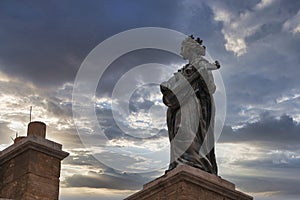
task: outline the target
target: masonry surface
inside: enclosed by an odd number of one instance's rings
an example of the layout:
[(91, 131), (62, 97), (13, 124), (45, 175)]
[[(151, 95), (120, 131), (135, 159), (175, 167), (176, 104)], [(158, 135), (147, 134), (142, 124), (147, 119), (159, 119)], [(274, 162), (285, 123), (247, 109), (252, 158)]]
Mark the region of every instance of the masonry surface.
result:
[(192, 167), (187, 165), (182, 165), (177, 167), (166, 174), (144, 185), (142, 190), (126, 198), (125, 200), (253, 200), (253, 198), (248, 195), (236, 190), (234, 184), (217, 176)]
[(14, 140), (14, 144), (0, 152), (0, 198), (3, 198), (19, 200), (57, 200), (59, 196), (59, 181), (61, 166), (61, 161), (70, 154), (62, 150), (62, 145), (46, 139), (46, 125), (41, 122), (30, 122), (28, 128), (27, 137), (18, 137)]

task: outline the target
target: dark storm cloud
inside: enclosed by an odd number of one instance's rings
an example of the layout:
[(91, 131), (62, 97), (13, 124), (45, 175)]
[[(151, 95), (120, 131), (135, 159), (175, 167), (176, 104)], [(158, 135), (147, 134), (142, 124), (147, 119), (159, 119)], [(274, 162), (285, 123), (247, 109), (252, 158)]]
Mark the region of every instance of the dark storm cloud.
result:
[(260, 144), (258, 143), (269, 142), (275, 149), (275, 147), (279, 148), (281, 146), (285, 146), (286, 148), (290, 145), (299, 145), (300, 137), (300, 124), (296, 122), (290, 117), (286, 115), (281, 116), (279, 120), (275, 118), (266, 114), (265, 115), (261, 115), (261, 119), (257, 122), (251, 123), (247, 123), (244, 127), (234, 130), (228, 126), (225, 127), (219, 141), (222, 142), (246, 142), (254, 144)]
[(92, 152), (88, 150), (72, 150), (72, 155), (64, 159), (63, 163), (68, 165), (79, 166), (84, 167), (84, 166), (96, 169), (98, 169), (98, 172), (94, 171), (89, 171), (87, 175), (75, 174), (71, 176), (66, 177), (65, 181), (62, 183), (67, 187), (82, 187), (99, 188), (118, 189), (122, 190), (135, 189), (140, 189), (142, 185), (150, 180), (148, 177), (155, 172), (144, 174), (138, 174), (124, 173), (107, 166), (96, 159), (92, 156)]
[(106, 128), (104, 132), (106, 136), (109, 140), (114, 139), (119, 139), (124, 137), (124, 132), (120, 129), (119, 128), (115, 123), (111, 123), (110, 126), (111, 127)]
[[(299, 60), (297, 52), (300, 50), (299, 46), (300, 42), (299, 38), (295, 37), (290, 33), (282, 32), (272, 32), (268, 37), (262, 40), (257, 40), (255, 44), (251, 45), (249, 48), (249, 53), (245, 55), (244, 59), (239, 62), (240, 67), (239, 72), (251, 72), (251, 70), (253, 74), (260, 74), (266, 77), (271, 77), (276, 80), (276, 78), (283, 81), (277, 81), (276, 86), (285, 83), (284, 85), (289, 85), (298, 81), (295, 77), (299, 75), (299, 71), (297, 67)], [(293, 78), (290, 82), (289, 82), (283, 78)]]
[(252, 176), (242, 176), (244, 177), (236, 176), (227, 176), (228, 180), (230, 180), (240, 187), (243, 191), (256, 193), (261, 192), (279, 192), (280, 194), (299, 195), (300, 195), (299, 187), (300, 181), (300, 180), (295, 179), (281, 178), (272, 177), (268, 177), (260, 176), (262, 177)]
[(140, 189), (149, 179), (141, 176), (137, 174), (121, 173), (117, 173), (113, 170), (109, 171), (111, 172), (103, 171), (97, 172), (91, 171), (86, 175), (82, 175), (76, 174), (70, 177), (66, 178), (65, 182), (68, 187), (80, 187), (101, 188), (117, 189), (122, 190), (133, 190)]
[[(106, 70), (102, 76), (99, 82), (97, 93), (100, 96), (111, 95), (112, 89), (116, 83), (121, 77), (123, 75), (131, 69), (139, 65), (150, 63), (158, 63), (166, 65), (174, 64), (179, 63), (184, 63), (184, 60), (178, 56), (168, 52), (162, 50), (150, 49), (139, 50), (133, 51), (121, 56), (112, 63)], [(148, 74), (148, 76), (158, 76), (157, 72), (153, 70), (153, 74)]]
[(66, 103), (62, 103), (62, 100), (58, 98), (54, 97), (48, 97), (46, 105), (47, 111), (58, 117), (71, 117), (72, 115), (72, 106), (70, 102)]
[[(229, 103), (243, 102), (243, 104), (263, 104), (271, 100), (275, 101), (276, 97), (278, 97), (287, 87), (289, 80), (285, 78), (283, 80), (264, 76), (264, 75), (260, 74), (256, 75), (248, 74), (241, 74), (233, 80), (231, 80), (234, 88), (229, 88), (226, 90), (228, 95), (235, 95), (233, 96), (229, 96)], [(282, 81), (287, 83), (285, 84), (278, 84)]]
[(227, 8), (225, 9), (236, 11), (234, 12), (241, 13), (243, 10), (248, 9), (252, 9), (256, 4), (260, 2), (260, 0), (246, 1), (242, 1), (228, 0), (224, 1), (220, 0), (215, 0), (214, 3), (221, 5), (221, 6)]
[(1, 69), (7, 73), (23, 77), (41, 85), (52, 84), (56, 84), (67, 81), (73, 81), (77, 70), (85, 57), (97, 44), (110, 36), (119, 32), (132, 28), (144, 26), (151, 26), (174, 27), (173, 22), (180, 11), (177, 2), (167, 0), (159, 3), (150, 1), (114, 1), (110, 2), (104, 1), (73, 1), (53, 2), (29, 1), (25, 2), (15, 1), (1, 1), (0, 6), (1, 11), (0, 14), (1, 38), (0, 57), (2, 64)]
[[(275, 111), (280, 115), (287, 113), (291, 115), (294, 109), (293, 105), (280, 105), (276, 103), (277, 99), (293, 92), (298, 93), (300, 81), (299, 80), (300, 72), (298, 68), (299, 64), (299, 60), (300, 42), (299, 37), (295, 36), (290, 33), (279, 31), (277, 31), (279, 24), (278, 24), (266, 31), (258, 31), (256, 36), (254, 33), (247, 50), (248, 52), (238, 59), (228, 57), (224, 60), (220, 59), (221, 64), (224, 63), (223, 69), (221, 69), (226, 89), (228, 106), (228, 116), (227, 120), (232, 124), (239, 120), (248, 120), (251, 114), (247, 113), (244, 117), (240, 114), (245, 107), (249, 106), (253, 108), (252, 110), (258, 114), (263, 112), (267, 109)], [(265, 25), (269, 26), (273, 25)]]
[[(271, 110), (279, 115), (286, 113), (293, 114), (297, 109), (290, 100), (290, 105), (277, 104), (276, 101), (283, 96), (290, 95), (290, 93), (298, 93), (298, 89), (300, 72), (297, 68), (299, 61), (299, 56), (294, 53), (300, 51), (299, 46), (300, 40), (293, 40), (288, 38), (291, 37), (286, 35), (287, 39), (275, 37), (272, 36), (262, 43), (254, 47), (249, 48), (249, 54), (246, 54), (240, 62), (231, 64), (234, 66), (238, 66), (234, 69), (227, 69), (233, 71), (225, 73), (231, 73), (231, 75), (225, 74), (224, 78), (226, 87), (229, 116), (230, 123), (232, 123), (238, 119), (240, 120), (246, 117), (244, 120), (249, 119), (249, 113), (244, 116), (240, 115), (244, 108), (248, 106), (252, 107), (252, 110), (258, 114), (263, 112), (267, 109)], [(276, 39), (276, 43), (270, 43)]]
[(282, 23), (280, 22), (274, 21), (267, 24), (263, 24), (256, 33), (246, 38), (246, 42), (249, 43), (255, 42), (259, 40), (261, 40), (271, 34), (281, 32), (282, 28)]
[(300, 175), (300, 158), (297, 158), (297, 153), (289, 152), (278, 152), (274, 151), (273, 153), (270, 153), (264, 158), (253, 160), (239, 160), (232, 163), (235, 166), (240, 166), (248, 169), (263, 170), (268, 171), (272, 170), (273, 171), (277, 171), (278, 173), (288, 171), (295, 173), (295, 172)]
[[(226, 88), (237, 92), (243, 91), (249, 95), (243, 97), (239, 94), (230, 94), (228, 98), (233, 97), (227, 102), (234, 102), (234, 104), (241, 102), (247, 102), (250, 96), (254, 98), (259, 96), (264, 97), (268, 96), (270, 98), (282, 93), (282, 89), (293, 88), (298, 81), (299, 73), (297, 69), (299, 58), (298, 54), (300, 41), (298, 35), (293, 35), (282, 30), (283, 24), (297, 13), (300, 7), (299, 2), (289, 1), (281, 1), (279, 0), (272, 3), (262, 11), (255, 10), (255, 6), (261, 1), (225, 1), (213, 1), (209, 4), (226, 10), (229, 15), (233, 18), (232, 23), (236, 22), (240, 23), (241, 28), (254, 28), (253, 34), (245, 36), (245, 40), (247, 47), (247, 53), (243, 54), (239, 59), (229, 54), (222, 48), (214, 45), (215, 48), (211, 49), (212, 53), (218, 52), (217, 57), (225, 67), (221, 70), (225, 80)], [(243, 29), (239, 30), (232, 28), (229, 23), (224, 29), (224, 32), (230, 34), (237, 34), (236, 37), (244, 37)], [(268, 81), (266, 87), (262, 81), (263, 78)], [(248, 84), (252, 84), (254, 87), (248, 89)], [(224, 45), (223, 41), (219, 39), (218, 43)], [(262, 84), (265, 91), (261, 92)], [(246, 88), (240, 88), (240, 86), (246, 86)], [(223, 28), (222, 22), (219, 22)], [(258, 101), (262, 98), (256, 98)], [(257, 21), (258, 18), (262, 20)], [(215, 39), (219, 37), (212, 37)], [(241, 99), (235, 100), (237, 98)]]
[[(84, 56), (92, 46), (95, 39), (91, 33), (91, 25), (88, 19), (86, 25), (81, 27), (83, 24), (78, 15), (80, 9), (92, 9), (94, 8), (84, 5), (77, 7), (75, 1), (73, 10), (66, 1), (61, 3), (48, 2), (48, 3), (36, 1), (26, 2), (15, 2), (1, 1), (1, 7), (3, 12), (1, 12), (1, 22), (3, 43), (0, 50), (1, 59), (4, 65), (3, 70), (8, 73), (18, 75), (40, 84), (60, 82), (63, 80), (69, 80), (74, 76), (79, 65)], [(85, 30), (90, 30), (90, 32), (84, 36)]]

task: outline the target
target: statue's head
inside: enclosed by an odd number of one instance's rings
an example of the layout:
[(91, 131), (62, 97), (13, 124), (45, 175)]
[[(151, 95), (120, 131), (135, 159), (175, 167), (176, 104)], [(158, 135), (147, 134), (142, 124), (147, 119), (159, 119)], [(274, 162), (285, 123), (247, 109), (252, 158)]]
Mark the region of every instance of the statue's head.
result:
[(202, 44), (202, 40), (199, 39), (201, 38), (197, 38), (197, 40), (194, 40), (193, 37), (189, 36), (184, 40), (183, 41), (181, 45), (181, 53), (180, 53), (183, 57), (183, 59), (187, 60), (191, 60), (197, 57), (204, 56), (205, 56), (205, 47), (200, 44)]

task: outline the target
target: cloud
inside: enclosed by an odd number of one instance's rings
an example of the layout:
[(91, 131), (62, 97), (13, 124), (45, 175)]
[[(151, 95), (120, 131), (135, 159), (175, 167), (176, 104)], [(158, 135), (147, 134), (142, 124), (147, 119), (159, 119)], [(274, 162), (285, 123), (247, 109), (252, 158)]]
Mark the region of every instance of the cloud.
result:
[(282, 146), (286, 148), (294, 148), (288, 146), (294, 145), (299, 146), (298, 141), (300, 141), (300, 124), (296, 122), (290, 117), (286, 115), (281, 116), (279, 119), (269, 115), (265, 114), (260, 116), (260, 120), (256, 122), (246, 124), (242, 127), (234, 130), (230, 127), (225, 127), (219, 141), (222, 142), (245, 142), (260, 145), (258, 144), (265, 143), (270, 143), (271, 146), (279, 147)]
[[(149, 181), (151, 176), (156, 173), (150, 172), (152, 173), (137, 174), (122, 172), (105, 165), (99, 161), (95, 157), (95, 149), (91, 147), (92, 148), (74, 148), (69, 150), (70, 156), (66, 158), (63, 162), (62, 167), (62, 180), (61, 184), (63, 188), (72, 188), (76, 187), (81, 189), (84, 188), (102, 188), (122, 190), (126, 192), (125, 190), (135, 190), (140, 189), (143, 184)], [(105, 160), (105, 156), (111, 157), (113, 155), (111, 153), (107, 155), (101, 153), (101, 157)], [(123, 162), (123, 165), (126, 165), (126, 163), (129, 159), (128, 158)], [(118, 159), (121, 160), (122, 158)], [(134, 157), (137, 158), (137, 156)]]
[(300, 195), (299, 190), (297, 186), (299, 185), (300, 181), (298, 180), (287, 179), (283, 178), (261, 177), (248, 177), (230, 176), (232, 177), (227, 177), (234, 182), (237, 186), (245, 191), (252, 193), (260, 193), (264, 192), (265, 193), (269, 193), (273, 192), (278, 195), (278, 193), (282, 195)]
[(233, 143), (222, 143), (217, 145), (217, 157), (220, 174), (223, 178), (234, 183), (238, 188), (238, 189), (253, 195), (255, 199), (260, 199), (265, 198), (271, 195), (273, 197), (285, 196), (286, 198), (281, 199), (290, 199), (285, 195), (298, 195), (299, 193), (298, 189), (292, 185), (299, 184), (298, 177), (300, 173), (300, 148), (293, 148), (290, 150), (279, 150), (281, 147), (275, 144), (271, 145), (265, 145), (255, 142), (235, 142)]
[[(289, 172), (294, 172), (299, 173), (300, 161), (300, 154), (299, 156), (300, 149), (286, 150), (270, 150), (269, 148), (261, 146), (261, 150), (264, 149), (264, 151), (261, 151), (260, 154), (259, 158), (254, 159), (242, 160), (237, 160), (233, 162), (232, 161), (232, 165), (239, 166), (245, 168), (250, 168), (262, 171), (268, 171), (273, 170), (273, 176), (278, 178), (282, 176), (284, 173), (284, 177), (289, 178), (293, 178), (293, 176), (288, 175), (285, 171), (289, 170)], [(266, 174), (264, 175), (268, 176), (271, 174)], [(274, 173), (275, 172), (277, 172), (277, 175)]]
[(262, 0), (257, 4), (256, 4), (254, 8), (258, 10), (260, 10), (264, 9), (269, 6), (273, 4), (276, 0)]
[[(47, 138), (63, 144), (63, 148), (72, 154), (63, 161), (62, 177), (64, 194), (69, 190), (68, 199), (85, 199), (93, 193), (100, 194), (102, 199), (120, 199), (131, 192), (123, 186), (132, 181), (131, 189), (139, 189), (143, 183), (162, 174), (157, 172), (153, 174), (126, 174), (112, 169), (100, 162), (102, 156), (106, 159), (112, 159), (109, 150), (122, 148), (128, 153), (128, 157), (116, 155), (115, 166), (125, 165), (128, 170), (139, 170), (157, 164), (158, 160), (168, 162), (168, 151), (156, 153), (150, 160), (143, 153), (155, 152), (169, 145), (167, 133), (163, 126), (165, 119), (161, 113), (149, 107), (160, 107), (159, 93), (152, 94), (143, 87), (137, 88), (129, 103), (130, 118), (121, 120), (129, 131), (125, 131), (117, 126), (112, 116), (110, 102), (112, 89), (120, 78), (135, 66), (150, 62), (156, 62), (168, 65), (184, 63), (181, 59), (168, 53), (149, 49), (131, 52), (118, 58), (105, 72), (99, 83), (95, 99), (98, 121), (108, 139), (103, 146), (83, 146), (72, 119), (72, 82), (83, 59), (97, 44), (112, 35), (131, 28), (146, 26), (157, 26), (170, 28), (201, 37), (208, 48), (208, 52), (215, 56), (222, 64), (221, 72), (227, 89), (228, 104), (227, 123), (217, 148), (220, 174), (232, 181), (245, 190), (254, 192), (257, 198), (260, 194), (274, 194), (274, 199), (282, 193), (287, 192), (298, 194), (293, 184), (299, 185), (296, 179), (299, 173), (299, 136), (300, 108), (299, 93), (299, 54), (298, 21), (300, 1), (261, 0), (255, 1), (193, 1), (170, 1), (156, 2), (143, 0), (130, 2), (118, 1), (104, 3), (100, 1), (51, 3), (46, 4), (30, 1), (26, 3), (0, 2), (1, 11), (0, 15), (1, 35), (4, 38), (0, 48), (0, 110), (0, 140), (7, 144), (11, 142), (9, 138), (17, 131), (24, 136), (28, 120), (29, 106), (33, 105), (33, 119), (47, 122)], [(150, 79), (161, 75), (158, 71), (147, 74)], [(85, 129), (93, 130), (88, 121), (82, 120)], [(105, 141), (97, 135), (90, 137), (95, 141)], [(140, 138), (142, 132), (150, 137), (146, 139)], [(93, 153), (100, 155), (99, 161), (93, 157)], [(114, 190), (104, 189), (108, 187), (118, 188)], [(270, 115), (261, 115), (267, 111)]]
[(250, 13), (247, 12), (239, 14), (235, 14), (225, 8), (218, 5), (213, 5), (212, 8), (215, 16), (213, 20), (223, 22), (223, 27), (222, 32), (224, 36), (226, 42), (225, 44), (225, 48), (226, 50), (234, 52), (237, 56), (241, 56), (247, 52), (247, 46), (245, 40), (245, 38), (253, 34), (256, 30), (258, 28), (256, 24), (254, 25), (250, 25), (247, 22), (251, 17)]
[[(252, 44), (247, 42), (247, 39), (252, 37), (258, 33), (262, 34), (262, 30), (266, 30), (263, 37), (269, 34), (268, 31), (272, 30), (272, 24), (280, 24), (280, 26), (291, 16), (288, 5), (282, 5), (280, 0), (262, 0), (251, 7), (244, 6), (237, 9), (233, 9), (227, 4), (216, 1), (209, 3), (214, 13), (214, 21), (221, 22), (223, 26), (222, 31), (225, 41), (225, 49), (228, 51), (232, 51), (236, 56), (240, 56), (246, 54), (248, 47)], [(276, 9), (280, 5), (280, 10)], [(268, 29), (265, 28), (267, 25)], [(274, 28), (278, 28), (273, 26)]]
[(267, 197), (287, 199), (292, 199), (299, 194), (299, 190), (294, 186), (299, 184), (298, 176), (300, 175), (300, 153), (299, 136), (300, 128), (299, 123), (295, 122), (291, 117), (284, 115), (279, 118), (266, 114), (261, 115), (259, 120), (255, 122), (250, 122), (241, 127), (233, 128), (227, 125), (224, 129), (219, 142), (216, 147), (218, 164), (221, 176), (226, 179), (236, 184), (238, 188), (254, 196), (255, 199), (269, 199)]
[[(167, 66), (163, 69), (161, 69), (161, 72), (156, 72), (145, 74), (131, 74), (133, 79), (140, 84), (135, 87), (137, 88), (143, 86), (145, 80), (157, 80), (157, 77), (166, 76), (164, 72), (170, 67), (174, 68), (174, 71), (177, 70), (178, 65), (182, 65), (185, 61), (178, 56), (166, 51), (155, 49), (139, 49), (141, 50), (136, 50), (125, 54), (116, 59), (105, 71), (102, 76), (99, 82), (99, 85), (97, 89), (97, 96), (100, 97), (111, 96), (113, 89), (116, 85), (119, 79), (123, 76), (129, 76), (130, 70), (140, 65), (150, 63), (159, 63)], [(170, 70), (170, 77), (172, 73)], [(140, 71), (140, 73), (146, 71)], [(175, 67), (174, 64), (177, 64)]]
[[(3, 29), (0, 34), (5, 38), (2, 43), (0, 48), (1, 70), (8, 74), (23, 78), (45, 87), (51, 85), (57, 86), (74, 80), (77, 71), (81, 63), (89, 52), (99, 43), (109, 37), (120, 32), (133, 28), (147, 26), (170, 27), (178, 14), (180, 17), (180, 10), (177, 3), (169, 0), (158, 3), (143, 1), (126, 2), (122, 1), (106, 2), (91, 1), (83, 3), (80, 1), (68, 1), (61, 3), (52, 2), (44, 3), (29, 0), (26, 4), (21, 2), (1, 2), (0, 25)], [(79, 13), (90, 13), (85, 16)], [(143, 18), (135, 17), (143, 15)], [(168, 12), (164, 12), (167, 8)]]
[(291, 18), (286, 21), (283, 25), (283, 30), (293, 33), (293, 34), (300, 33), (300, 11), (299, 9), (298, 13)]
[(126, 174), (128, 173), (119, 174), (112, 171), (110, 173), (99, 171), (101, 172), (95, 172), (91, 171), (87, 174), (89, 175), (84, 175), (76, 174), (70, 177), (67, 177), (65, 180), (67, 187), (79, 187), (100, 188), (106, 188), (124, 190), (134, 190), (139, 189), (150, 179), (148, 179), (137, 174)]
[(80, 148), (82, 149), (76, 148), (74, 148), (69, 150), (70, 156), (64, 159), (63, 163), (66, 165), (75, 165), (84, 166), (84, 165), (88, 166), (92, 166), (99, 169), (104, 169), (108, 168), (108, 167), (101, 163), (93, 157), (92, 153), (89, 149), (85, 148)]
[[(217, 152), (218, 163), (222, 177), (236, 184), (238, 188), (253, 195), (257, 199), (266, 199), (270, 195), (272, 198), (293, 199), (295, 195), (299, 195), (299, 190), (294, 186), (299, 184), (298, 176), (300, 175), (300, 146), (298, 143), (299, 140), (300, 124), (294, 121), (291, 117), (284, 115), (278, 118), (274, 117), (267, 113), (261, 115), (259, 120), (255, 122), (250, 122), (245, 124), (241, 127), (233, 128), (229, 126), (225, 126), (219, 142), (216, 148)], [(238, 176), (234, 171), (239, 171)]]
[(54, 89), (43, 90), (30, 82), (22, 79), (17, 79), (6, 74), (2, 73), (2, 77), (7, 77), (0, 80), (0, 97), (1, 103), (0, 108), (2, 113), (0, 117), (1, 129), (1, 135), (3, 143), (8, 143), (11, 137), (15, 137), (15, 133), (17, 132), (19, 136), (24, 136), (27, 132), (27, 125), (29, 122), (29, 109), (31, 105), (33, 107), (32, 114), (32, 121), (44, 121), (47, 125), (47, 138), (63, 144), (65, 148), (77, 147), (81, 145), (80, 139), (78, 137), (76, 129), (73, 125), (72, 116), (71, 103), (72, 85), (68, 83)]
[[(248, 48), (249, 53), (244, 55), (239, 61), (232, 59), (227, 60), (222, 72), (224, 83), (226, 87), (228, 112), (227, 113), (227, 124), (237, 124), (242, 121), (246, 122), (258, 119), (260, 114), (266, 111), (270, 112), (275, 116), (280, 116), (286, 114), (292, 117), (298, 122), (299, 115), (299, 101), (297, 97), (299, 93), (299, 70), (297, 70), (299, 59), (295, 52), (299, 50), (299, 41), (289, 37), (287, 33), (280, 33), (271, 32), (271, 35), (265, 37)], [(289, 101), (280, 101), (285, 98), (289, 98)], [(274, 59), (276, 57), (276, 63)]]
[(74, 187), (69, 187), (67, 188), (60, 188), (60, 199), (63, 200), (83, 200), (81, 199), (88, 200), (96, 200), (94, 199), (101, 200), (118, 200), (123, 199), (127, 197), (136, 192), (138, 191), (134, 190), (118, 190), (114, 189), (98, 188), (94, 188), (80, 187), (82, 188)]
[(2, 148), (8, 146), (8, 144), (14, 143), (13, 142), (11, 138), (15, 139), (15, 134), (16, 134), (15, 132), (8, 128), (8, 124), (10, 123), (4, 122), (0, 122), (0, 140), (3, 146), (2, 145), (0, 150), (2, 150)]

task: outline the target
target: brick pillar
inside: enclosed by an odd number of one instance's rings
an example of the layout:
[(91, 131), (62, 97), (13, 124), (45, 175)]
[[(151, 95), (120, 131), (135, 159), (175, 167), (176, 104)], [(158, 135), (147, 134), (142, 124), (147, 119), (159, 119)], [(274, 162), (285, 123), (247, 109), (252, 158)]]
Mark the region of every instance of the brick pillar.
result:
[(61, 161), (70, 154), (66, 152), (62, 151), (62, 145), (49, 140), (45, 139), (46, 133), (46, 125), (41, 122), (30, 122), (28, 128), (27, 137), (19, 137), (14, 140), (14, 144), (0, 152), (0, 198), (6, 198), (18, 200), (57, 200), (59, 195), (59, 181), (61, 165)]

